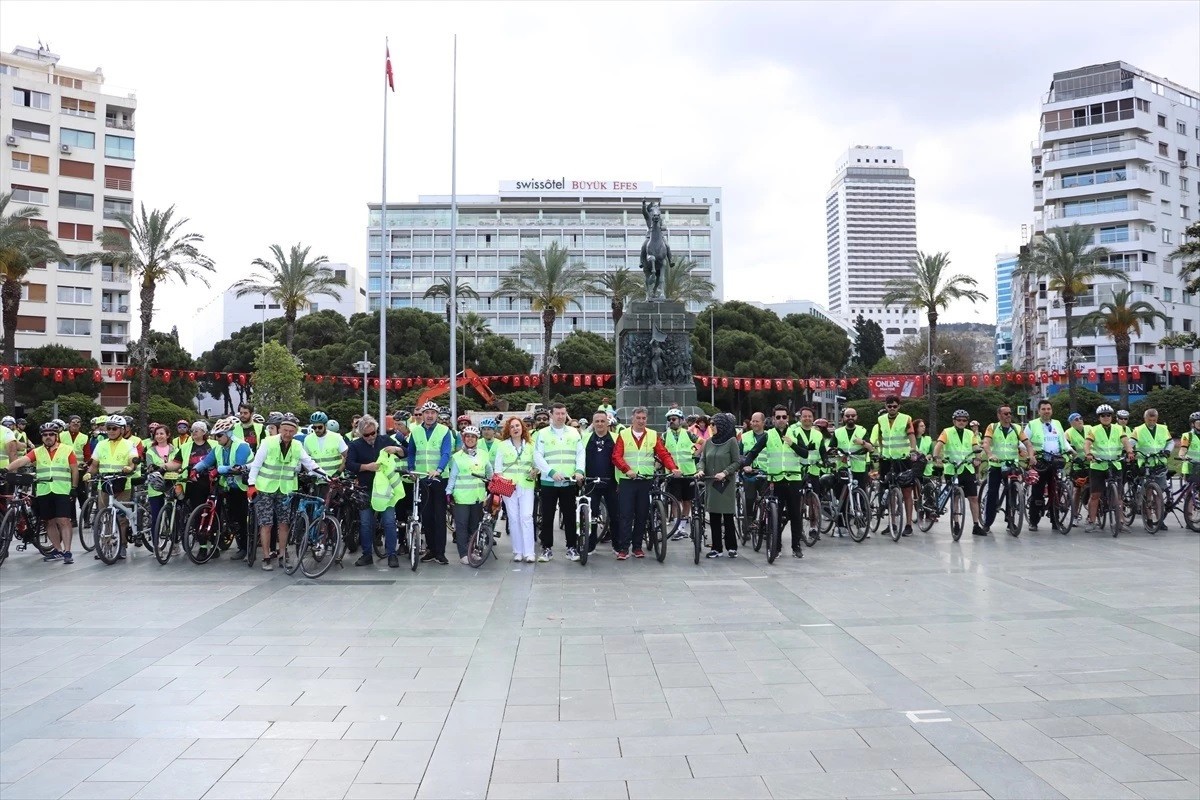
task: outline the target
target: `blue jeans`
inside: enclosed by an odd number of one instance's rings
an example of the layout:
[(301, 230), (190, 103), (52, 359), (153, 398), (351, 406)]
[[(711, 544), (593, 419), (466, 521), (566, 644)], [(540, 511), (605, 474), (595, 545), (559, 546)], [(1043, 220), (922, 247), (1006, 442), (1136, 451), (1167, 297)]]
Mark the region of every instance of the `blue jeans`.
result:
[(390, 507), (381, 512), (376, 512), (370, 507), (360, 510), (360, 544), (363, 555), (373, 556), (373, 543), (376, 519), (377, 513), (381, 515), (385, 536), (386, 552), (389, 558), (396, 555), (397, 541), (397, 531), (395, 509)]

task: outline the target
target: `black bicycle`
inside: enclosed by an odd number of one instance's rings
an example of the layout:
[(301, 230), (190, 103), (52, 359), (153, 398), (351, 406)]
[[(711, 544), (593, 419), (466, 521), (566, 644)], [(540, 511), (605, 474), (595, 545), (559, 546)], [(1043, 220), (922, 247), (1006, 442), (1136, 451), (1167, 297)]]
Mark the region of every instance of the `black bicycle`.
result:
[(767, 559), (769, 564), (774, 562), (782, 550), (780, 511), (780, 503), (774, 489), (774, 483), (767, 480), (766, 472), (754, 471), (749, 476), (760, 481), (758, 495), (755, 502), (750, 524), (751, 545), (756, 552), (760, 551), (763, 544), (767, 543)]
[(660, 472), (650, 476), (638, 475), (628, 480), (646, 482), (650, 484), (650, 501), (646, 532), (646, 544), (653, 550), (656, 560), (661, 563), (666, 559), (667, 541), (670, 535), (671, 525), (668, 515), (668, 505), (673, 499), (664, 488), (669, 475)]

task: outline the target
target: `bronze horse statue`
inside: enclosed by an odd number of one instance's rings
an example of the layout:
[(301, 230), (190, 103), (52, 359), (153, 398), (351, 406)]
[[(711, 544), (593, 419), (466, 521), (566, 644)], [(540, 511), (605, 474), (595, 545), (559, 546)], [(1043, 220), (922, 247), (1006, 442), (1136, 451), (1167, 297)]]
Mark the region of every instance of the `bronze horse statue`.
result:
[(664, 290), (668, 271), (671, 266), (671, 253), (662, 228), (662, 211), (658, 202), (642, 200), (642, 213), (648, 227), (649, 234), (640, 251), (640, 266), (645, 275), (646, 301), (665, 300)]

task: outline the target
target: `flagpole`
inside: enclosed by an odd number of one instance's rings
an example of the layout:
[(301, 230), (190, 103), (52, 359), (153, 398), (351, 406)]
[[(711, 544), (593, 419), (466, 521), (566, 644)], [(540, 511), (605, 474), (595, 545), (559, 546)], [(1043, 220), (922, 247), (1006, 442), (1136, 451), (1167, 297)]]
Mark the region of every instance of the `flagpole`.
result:
[(386, 430), (387, 409), (386, 384), (387, 365), (386, 358), (386, 313), (388, 305), (388, 269), (390, 258), (390, 244), (388, 240), (386, 191), (387, 179), (387, 107), (388, 95), (391, 82), (390, 50), (387, 37), (385, 37), (385, 79), (383, 83), (384, 96), (383, 101), (381, 201), (381, 221), (380, 225), (381, 243), (381, 271), (380, 318), (379, 339), (380, 343), (379, 358), (379, 413), (378, 420), (381, 433)]
[(452, 127), (451, 160), (450, 257), (450, 330), (449, 363), (450, 383), (449, 388), (451, 425), (454, 430), (457, 425), (457, 394), (456, 387), (457, 365), (457, 297), (456, 240), (457, 218), (456, 173), (456, 101), (457, 79), (457, 36), (455, 33), (453, 49), (452, 84)]

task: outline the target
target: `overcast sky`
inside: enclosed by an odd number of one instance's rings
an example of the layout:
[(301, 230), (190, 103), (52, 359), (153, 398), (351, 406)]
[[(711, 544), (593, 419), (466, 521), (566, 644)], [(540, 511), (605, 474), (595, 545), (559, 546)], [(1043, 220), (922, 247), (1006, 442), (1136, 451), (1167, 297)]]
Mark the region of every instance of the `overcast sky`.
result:
[[(495, 193), (499, 180), (557, 175), (723, 186), (726, 299), (826, 299), (824, 200), (838, 155), (854, 143), (900, 147), (916, 181), (920, 249), (950, 252), (954, 264), (994, 296), (994, 254), (1019, 245), (1021, 224), (1032, 221), (1029, 157), (1042, 97), (1055, 71), (1120, 59), (1195, 89), (1200, 83), (1200, 2), (916, 3), (660, 3), (141, 2), (4, 2), (0, 7), (0, 47), (46, 42), (71, 67), (102, 67), (109, 85), (138, 93), (135, 199), (150, 206), (179, 205), (219, 266), (211, 287), (160, 287), (156, 329), (178, 325), (185, 346), (208, 347), (221, 320), (220, 294), (274, 243), (304, 242), (331, 259), (365, 268), (367, 202), (379, 201), (384, 34), (390, 36), (397, 92), (389, 98), (389, 199), (450, 193), (451, 35), (459, 35), (458, 188), (460, 193)], [(949, 320), (994, 321), (994, 301), (951, 309)]]

